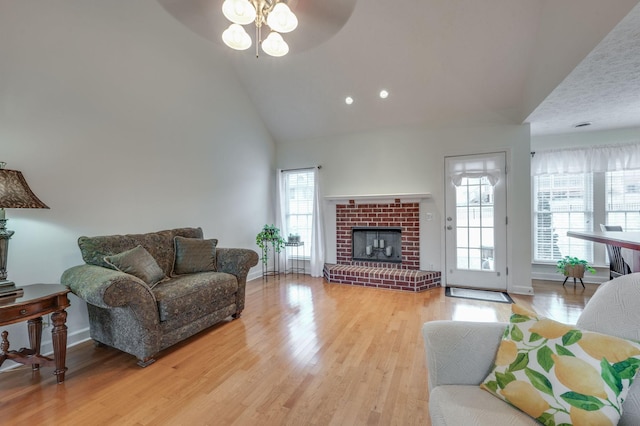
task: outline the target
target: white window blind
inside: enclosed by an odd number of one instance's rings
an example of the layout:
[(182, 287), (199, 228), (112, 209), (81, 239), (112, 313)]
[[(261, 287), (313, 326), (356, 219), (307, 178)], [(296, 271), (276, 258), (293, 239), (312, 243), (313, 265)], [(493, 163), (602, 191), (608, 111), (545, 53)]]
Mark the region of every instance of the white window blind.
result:
[(543, 175), (533, 176), (534, 216), (534, 261), (555, 261), (567, 255), (578, 257), (593, 262), (593, 244), (585, 240), (567, 237), (566, 233), (570, 230), (578, 231), (591, 230), (593, 221), (593, 177), (591, 173), (581, 173), (577, 174)]
[(606, 225), (620, 225), (626, 231), (640, 231), (640, 170), (620, 170), (622, 171), (607, 172), (605, 178), (606, 204)]
[[(296, 234), (300, 236), (300, 241), (304, 242), (304, 256), (309, 258), (311, 247), (311, 240), (313, 212), (314, 190), (315, 185), (313, 169), (283, 171), (285, 199), (284, 214), (286, 223), (285, 227), (287, 234)], [(287, 235), (283, 236), (286, 240)]]

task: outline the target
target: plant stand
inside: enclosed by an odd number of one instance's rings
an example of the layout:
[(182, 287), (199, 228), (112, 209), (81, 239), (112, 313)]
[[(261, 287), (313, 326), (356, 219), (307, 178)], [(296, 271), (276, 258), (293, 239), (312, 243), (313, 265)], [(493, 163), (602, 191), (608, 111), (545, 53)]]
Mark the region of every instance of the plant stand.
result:
[[(286, 242), (285, 245), (285, 275), (290, 274), (296, 274), (297, 277), (300, 273), (305, 274), (305, 269), (304, 248), (304, 242)], [(286, 249), (290, 249), (289, 250), (291, 254), (289, 257)], [(303, 253), (302, 257), (300, 254), (300, 250), (302, 248)], [(290, 263), (290, 267), (288, 268), (289, 263)]]
[(581, 283), (583, 288), (585, 288), (584, 284), (582, 279), (584, 275), (585, 269), (583, 265), (577, 265), (573, 266), (566, 266), (564, 271), (565, 279), (562, 286), (564, 286), (568, 278), (573, 277), (574, 287), (576, 286), (576, 279), (579, 279)]
[[(269, 241), (265, 240), (264, 247), (262, 250), (262, 275), (266, 282), (269, 276), (279, 276), (280, 272), (279, 268), (280, 264), (279, 259), (280, 253), (276, 249), (276, 241)], [(274, 254), (270, 260), (268, 255), (269, 249), (269, 243)]]

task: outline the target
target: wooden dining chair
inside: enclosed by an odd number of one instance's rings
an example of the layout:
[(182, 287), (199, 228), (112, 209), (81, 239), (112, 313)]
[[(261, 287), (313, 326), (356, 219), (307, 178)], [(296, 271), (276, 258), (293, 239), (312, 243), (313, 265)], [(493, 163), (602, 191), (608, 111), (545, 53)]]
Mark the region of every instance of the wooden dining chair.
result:
[[(613, 279), (617, 277), (631, 273), (631, 268), (624, 260), (621, 253), (621, 247), (608, 244), (605, 244), (610, 262), (610, 279)], [(607, 225), (601, 224), (600, 226), (602, 231), (622, 232), (622, 227), (618, 225)]]

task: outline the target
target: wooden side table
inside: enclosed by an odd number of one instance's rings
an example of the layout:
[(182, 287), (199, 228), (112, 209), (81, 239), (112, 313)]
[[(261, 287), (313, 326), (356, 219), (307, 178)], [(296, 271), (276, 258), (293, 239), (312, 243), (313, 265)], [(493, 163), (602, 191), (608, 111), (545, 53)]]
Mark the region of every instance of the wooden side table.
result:
[[(30, 349), (23, 348), (18, 351), (9, 351), (8, 331), (2, 331), (0, 346), (0, 366), (7, 359), (26, 365), (32, 365), (32, 370), (38, 370), (40, 366), (55, 366), (54, 374), (57, 378), (57, 383), (63, 383), (67, 367), (65, 366), (67, 333), (66, 320), (67, 314), (65, 310), (69, 305), (67, 294), (70, 290), (66, 287), (58, 284), (36, 284), (22, 287), (24, 293), (18, 297), (0, 298), (0, 327), (28, 320), (28, 328)], [(40, 355), (42, 329), (42, 316), (50, 313), (53, 324), (52, 336), (54, 359)]]

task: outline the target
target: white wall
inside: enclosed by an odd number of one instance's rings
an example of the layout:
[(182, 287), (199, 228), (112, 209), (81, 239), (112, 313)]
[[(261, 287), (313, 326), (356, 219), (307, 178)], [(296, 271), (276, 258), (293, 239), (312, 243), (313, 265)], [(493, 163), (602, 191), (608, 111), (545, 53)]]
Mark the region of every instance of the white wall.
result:
[[(221, 51), (179, 24), (153, 0), (119, 0), (47, 1), (25, 0), (0, 2), (0, 158), (9, 168), (21, 170), (34, 192), (52, 209), (48, 210), (7, 209), (8, 228), (16, 232), (10, 242), (8, 274), (18, 285), (58, 282), (64, 269), (83, 262), (76, 242), (78, 236), (120, 233), (139, 233), (184, 226), (202, 226), (206, 238), (218, 238), (221, 247), (243, 247), (255, 249), (255, 234), (264, 224), (273, 222), (272, 188), (275, 181), (275, 145)], [(68, 319), (70, 342), (87, 336), (87, 320), (85, 304), (72, 296)], [(26, 346), (26, 325), (13, 325), (9, 330), (12, 349)], [(43, 333), (43, 350), (49, 349), (50, 335)]]
[[(509, 224), (508, 249), (511, 256), (509, 260), (509, 292), (531, 293), (531, 242), (529, 127), (525, 126), (500, 126), (496, 127), (466, 127), (438, 129), (421, 127), (404, 127), (380, 132), (355, 134), (324, 140), (314, 140), (293, 144), (277, 143), (278, 167), (289, 168), (323, 165), (320, 173), (323, 196), (413, 193), (431, 193), (432, 197), (421, 204), (421, 268), (426, 269), (433, 265), (434, 270), (442, 270), (444, 266), (444, 237), (441, 232), (444, 227), (444, 157), (448, 155), (458, 155), (508, 150), (508, 160), (511, 172), (508, 176), (508, 206)], [(327, 262), (335, 262), (335, 224), (327, 218), (325, 225)], [(426, 211), (434, 214), (433, 221), (426, 221)], [(326, 209), (332, 207), (326, 202)]]

